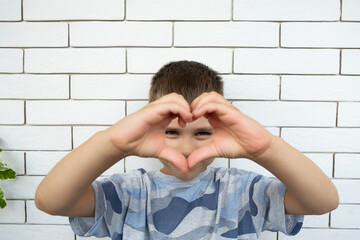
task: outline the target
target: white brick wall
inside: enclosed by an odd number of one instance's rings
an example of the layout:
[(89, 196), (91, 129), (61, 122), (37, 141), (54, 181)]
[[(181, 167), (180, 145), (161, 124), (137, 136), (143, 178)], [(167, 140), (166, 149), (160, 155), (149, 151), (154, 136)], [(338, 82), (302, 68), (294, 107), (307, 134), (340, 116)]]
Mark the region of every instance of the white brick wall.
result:
[[(340, 193), (340, 206), (332, 212), (318, 216), (306, 216), (303, 228), (296, 237), (288, 237), (281, 233), (263, 232), (261, 240), (277, 240), (290, 239), (311, 240), (326, 239), (333, 240), (360, 239), (360, 93), (360, 0), (204, 0), (199, 1), (93, 0), (0, 0), (0, 147), (5, 150), (0, 154), (4, 161), (17, 172), (17, 179), (0, 182), (0, 186), (6, 194), (8, 206), (0, 212), (1, 239), (17, 240), (30, 239), (54, 239), (65, 240), (84, 239), (73, 235), (66, 217), (48, 215), (38, 210), (34, 204), (35, 190), (46, 174), (67, 154), (94, 134), (146, 105), (151, 77), (162, 66), (170, 61), (191, 60), (202, 62), (220, 73), (225, 83), (225, 97), (242, 111), (262, 124), (273, 134), (281, 137), (315, 162), (334, 183)], [(105, 171), (99, 178), (141, 167), (148, 169), (160, 168), (161, 164), (155, 159), (128, 157)], [(272, 177), (271, 173), (248, 159), (229, 159), (219, 158), (212, 165), (243, 168)]]

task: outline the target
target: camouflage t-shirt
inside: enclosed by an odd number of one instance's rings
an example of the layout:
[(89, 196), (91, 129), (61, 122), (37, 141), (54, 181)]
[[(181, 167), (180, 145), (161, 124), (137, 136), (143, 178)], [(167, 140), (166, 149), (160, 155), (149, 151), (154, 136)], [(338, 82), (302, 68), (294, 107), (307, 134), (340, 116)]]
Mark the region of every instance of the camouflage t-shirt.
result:
[(95, 192), (95, 217), (69, 217), (70, 226), (76, 235), (83, 236), (110, 237), (114, 240), (121, 240), (152, 239), (156, 240), (169, 239), (185, 240), (194, 239), (258, 239), (261, 232), (266, 230), (283, 232), (287, 235), (295, 235), (301, 230), (304, 215), (291, 215), (285, 214), (284, 204), (285, 186), (277, 178), (269, 178), (256, 173), (234, 168), (216, 168), (208, 167), (206, 171), (200, 173), (196, 178), (186, 181), (180, 180), (173, 176), (167, 175), (159, 171), (147, 171), (140, 169), (124, 173), (114, 174), (107, 178), (96, 180), (91, 184)]

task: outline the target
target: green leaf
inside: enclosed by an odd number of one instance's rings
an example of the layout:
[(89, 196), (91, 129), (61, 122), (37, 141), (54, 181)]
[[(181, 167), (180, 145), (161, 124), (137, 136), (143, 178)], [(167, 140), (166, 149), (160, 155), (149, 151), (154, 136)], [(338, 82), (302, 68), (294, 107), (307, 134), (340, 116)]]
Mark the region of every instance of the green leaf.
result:
[(5, 208), (6, 205), (7, 207), (7, 203), (6, 203), (4, 194), (1, 189), (0, 187), (0, 209)]
[(0, 179), (5, 180), (10, 179), (14, 179), (16, 176), (16, 172), (10, 168), (3, 162), (0, 161)]
[(0, 148), (0, 152), (2, 152), (4, 150)]

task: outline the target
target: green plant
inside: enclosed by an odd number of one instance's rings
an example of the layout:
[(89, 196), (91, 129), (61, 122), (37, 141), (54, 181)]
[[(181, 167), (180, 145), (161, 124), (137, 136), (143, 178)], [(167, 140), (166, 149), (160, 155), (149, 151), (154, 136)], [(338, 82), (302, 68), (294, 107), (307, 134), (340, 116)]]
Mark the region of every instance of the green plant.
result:
[[(16, 173), (14, 170), (10, 168), (2, 161), (1, 157), (0, 156), (0, 179), (3, 180), (13, 179), (16, 177)], [(0, 209), (5, 208), (6, 204), (7, 206), (6, 200), (4, 194), (0, 187)], [(0, 147), (0, 152), (2, 152), (2, 150)]]

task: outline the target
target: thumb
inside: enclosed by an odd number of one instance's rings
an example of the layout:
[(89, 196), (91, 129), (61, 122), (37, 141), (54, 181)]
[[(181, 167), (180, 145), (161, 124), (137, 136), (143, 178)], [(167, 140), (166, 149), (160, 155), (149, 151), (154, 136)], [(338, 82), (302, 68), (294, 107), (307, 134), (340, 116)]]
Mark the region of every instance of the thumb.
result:
[(190, 169), (192, 168), (199, 163), (204, 160), (217, 157), (218, 155), (214, 145), (208, 145), (203, 147), (202, 147), (192, 152), (188, 158), (187, 157), (188, 166)]
[(169, 147), (165, 145), (163, 149), (160, 153), (158, 157), (162, 159), (171, 163), (177, 167), (182, 173), (186, 173), (187, 172), (189, 168), (188, 167), (187, 159), (180, 153), (172, 148)]

